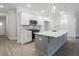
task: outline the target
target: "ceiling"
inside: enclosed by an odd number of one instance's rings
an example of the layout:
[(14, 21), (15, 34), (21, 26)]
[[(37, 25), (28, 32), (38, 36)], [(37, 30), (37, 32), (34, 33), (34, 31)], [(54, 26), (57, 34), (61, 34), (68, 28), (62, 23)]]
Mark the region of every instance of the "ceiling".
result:
[(77, 3), (0, 3), (2, 5), (4, 5), (4, 8), (0, 8), (0, 10), (4, 10), (15, 9), (17, 7), (24, 7), (28, 9), (27, 6), (27, 4), (30, 4), (31, 6), (29, 9), (33, 10), (35, 12), (39, 12), (39, 14), (41, 10), (45, 10), (45, 14), (51, 14), (51, 9), (52, 11), (54, 4), (56, 6), (56, 10), (57, 12), (62, 11), (64, 11), (70, 13), (76, 13), (79, 9), (79, 4)]

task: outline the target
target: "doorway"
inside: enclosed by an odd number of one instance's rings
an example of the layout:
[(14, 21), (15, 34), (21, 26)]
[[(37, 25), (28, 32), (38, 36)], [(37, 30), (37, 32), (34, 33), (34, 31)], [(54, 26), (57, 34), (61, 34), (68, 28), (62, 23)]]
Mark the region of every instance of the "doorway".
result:
[(0, 16), (0, 35), (6, 35), (6, 16)]

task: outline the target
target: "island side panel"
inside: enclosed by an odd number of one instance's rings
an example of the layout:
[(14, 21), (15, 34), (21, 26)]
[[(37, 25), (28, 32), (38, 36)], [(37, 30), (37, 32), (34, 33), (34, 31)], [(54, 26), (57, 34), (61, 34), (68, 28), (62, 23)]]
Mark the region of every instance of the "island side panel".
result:
[(56, 38), (50, 37), (49, 37), (48, 41), (49, 39), (48, 48), (48, 55), (54, 55), (57, 50), (65, 43), (67, 38), (67, 34), (65, 34), (61, 36)]
[(48, 41), (49, 39), (48, 44), (48, 55), (53, 55), (54, 54), (54, 50), (58, 47), (57, 42), (58, 44), (57, 40), (59, 39), (53, 37), (49, 37)]

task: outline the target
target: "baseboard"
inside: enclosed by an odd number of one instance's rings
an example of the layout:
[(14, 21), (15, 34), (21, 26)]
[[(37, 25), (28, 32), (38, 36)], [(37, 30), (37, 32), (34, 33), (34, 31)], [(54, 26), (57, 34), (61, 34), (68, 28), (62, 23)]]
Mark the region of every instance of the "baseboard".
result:
[(1, 36), (7, 36), (5, 35), (0, 35)]
[(76, 38), (79, 38), (79, 35), (76, 34)]
[(76, 36), (76, 39), (78, 37), (79, 39), (79, 36)]
[(66, 37), (68, 38), (75, 39), (77, 37)]
[(18, 40), (15, 38), (9, 37), (7, 36), (9, 40)]
[(18, 40), (15, 38), (11, 38), (11, 40)]
[(19, 39), (18, 41), (17, 39), (17, 43), (20, 43)]

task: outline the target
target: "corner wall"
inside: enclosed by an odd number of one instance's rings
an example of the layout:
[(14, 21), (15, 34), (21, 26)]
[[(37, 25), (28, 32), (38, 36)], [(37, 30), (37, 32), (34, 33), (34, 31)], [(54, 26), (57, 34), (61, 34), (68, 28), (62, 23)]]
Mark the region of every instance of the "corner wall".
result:
[(11, 40), (16, 40), (16, 10), (9, 10), (7, 16), (7, 37)]

